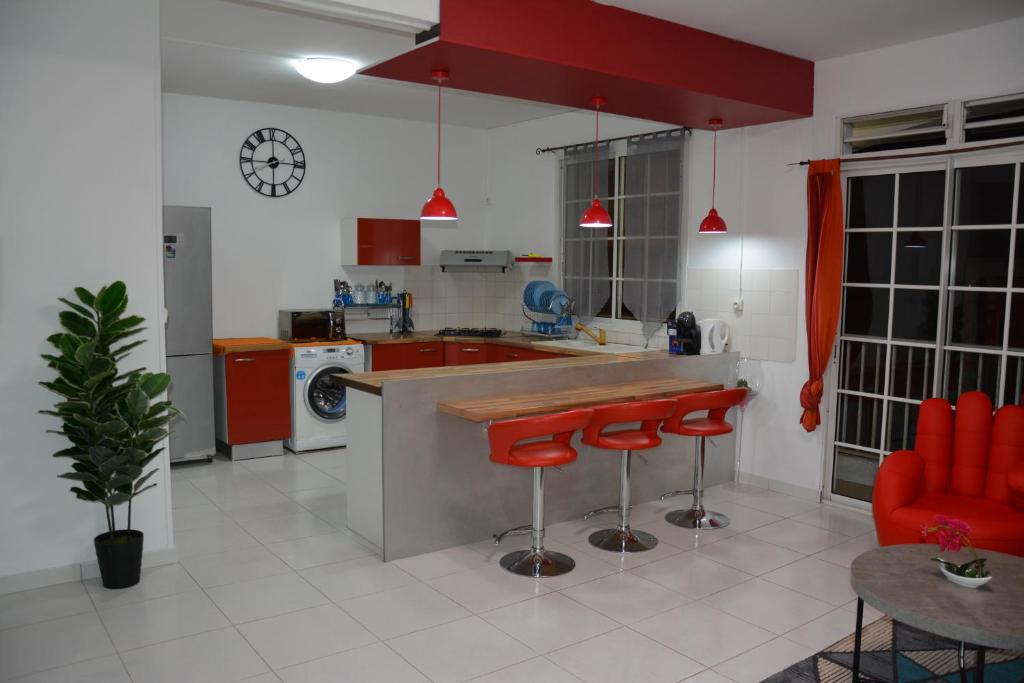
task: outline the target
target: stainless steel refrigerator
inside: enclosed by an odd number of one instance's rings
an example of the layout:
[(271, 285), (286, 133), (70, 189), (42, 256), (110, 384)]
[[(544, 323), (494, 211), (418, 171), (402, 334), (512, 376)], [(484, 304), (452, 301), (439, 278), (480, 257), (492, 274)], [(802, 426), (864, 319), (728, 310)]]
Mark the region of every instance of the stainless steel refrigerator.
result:
[(212, 337), (212, 290), (211, 209), (201, 207), (163, 206), (163, 251), (165, 307), (167, 311), (166, 328), (166, 361), (171, 380), (167, 397), (185, 414), (170, 423), (169, 451), (171, 463), (212, 458), (215, 452), (213, 364), (211, 343)]

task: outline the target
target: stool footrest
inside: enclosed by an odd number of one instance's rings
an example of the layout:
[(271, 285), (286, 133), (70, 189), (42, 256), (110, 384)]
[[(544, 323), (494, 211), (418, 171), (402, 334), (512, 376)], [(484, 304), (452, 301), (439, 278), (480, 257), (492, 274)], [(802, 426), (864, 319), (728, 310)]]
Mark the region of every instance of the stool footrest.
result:
[(689, 490), (675, 490), (662, 494), (659, 498), (659, 500), (665, 500), (668, 498), (678, 496), (678, 495), (693, 494), (695, 490), (691, 489)]
[[(585, 514), (583, 518), (584, 520), (588, 520), (598, 514), (603, 514), (621, 511), (621, 507), (617, 505), (613, 505), (592, 510)], [(633, 506), (631, 506), (626, 509), (631, 510)]]
[(506, 536), (523, 535), (529, 534), (533, 532), (533, 528), (532, 524), (529, 524), (516, 527), (503, 531), (498, 534), (493, 535), (494, 541), (494, 545), (498, 546)]

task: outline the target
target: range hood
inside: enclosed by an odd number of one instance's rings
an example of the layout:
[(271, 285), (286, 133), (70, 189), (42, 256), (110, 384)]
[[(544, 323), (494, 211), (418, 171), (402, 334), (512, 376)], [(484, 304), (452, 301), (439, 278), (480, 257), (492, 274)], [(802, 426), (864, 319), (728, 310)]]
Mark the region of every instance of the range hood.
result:
[(513, 261), (511, 251), (505, 250), (443, 250), (440, 255), (440, 264), (442, 272), (504, 272), (511, 266)]

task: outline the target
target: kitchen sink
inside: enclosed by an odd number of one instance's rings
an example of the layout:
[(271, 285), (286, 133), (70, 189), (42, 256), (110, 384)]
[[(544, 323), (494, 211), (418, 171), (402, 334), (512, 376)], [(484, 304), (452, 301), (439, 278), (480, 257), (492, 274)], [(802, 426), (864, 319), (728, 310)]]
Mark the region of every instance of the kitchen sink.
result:
[(583, 350), (595, 352), (616, 354), (643, 351), (642, 347), (623, 344), (614, 344), (610, 343), (602, 346), (593, 341), (589, 339), (556, 340), (539, 342), (535, 342), (535, 346), (543, 346), (555, 348), (566, 348)]

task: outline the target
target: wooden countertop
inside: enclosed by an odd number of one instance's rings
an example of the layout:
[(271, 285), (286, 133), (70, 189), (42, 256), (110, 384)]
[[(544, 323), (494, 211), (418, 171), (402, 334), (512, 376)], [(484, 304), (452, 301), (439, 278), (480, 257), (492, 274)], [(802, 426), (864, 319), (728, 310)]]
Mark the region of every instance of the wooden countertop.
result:
[(223, 355), (229, 353), (240, 353), (264, 351), (287, 350), (291, 348), (291, 343), (267, 337), (256, 337), (252, 338), (221, 338), (212, 340), (213, 355)]
[(528, 394), (504, 395), (456, 401), (444, 401), (437, 404), (438, 411), (446, 413), (475, 422), (480, 422), (556, 412), (564, 410), (610, 403), (671, 397), (683, 394), (723, 389), (723, 385), (705, 381), (679, 378), (663, 378), (614, 384), (597, 385), (544, 392), (532, 392)]
[(616, 354), (600, 353), (589, 353), (583, 356), (573, 356), (531, 361), (520, 361), (451, 366), (332, 375), (331, 380), (347, 387), (381, 395), (383, 382), (491, 374), (522, 370), (599, 365), (609, 363), (629, 362), (656, 358), (669, 357), (666, 351), (639, 351), (635, 353)]
[(610, 355), (604, 352), (577, 348), (561, 347), (538, 343), (543, 339), (526, 336), (516, 331), (506, 331), (499, 337), (445, 336), (438, 336), (435, 332), (425, 331), (415, 331), (408, 333), (393, 334), (387, 333), (358, 333), (350, 335), (351, 338), (369, 345), (412, 343), (418, 343), (435, 341), (480, 344), (493, 344), (531, 349), (570, 357), (577, 356)]

